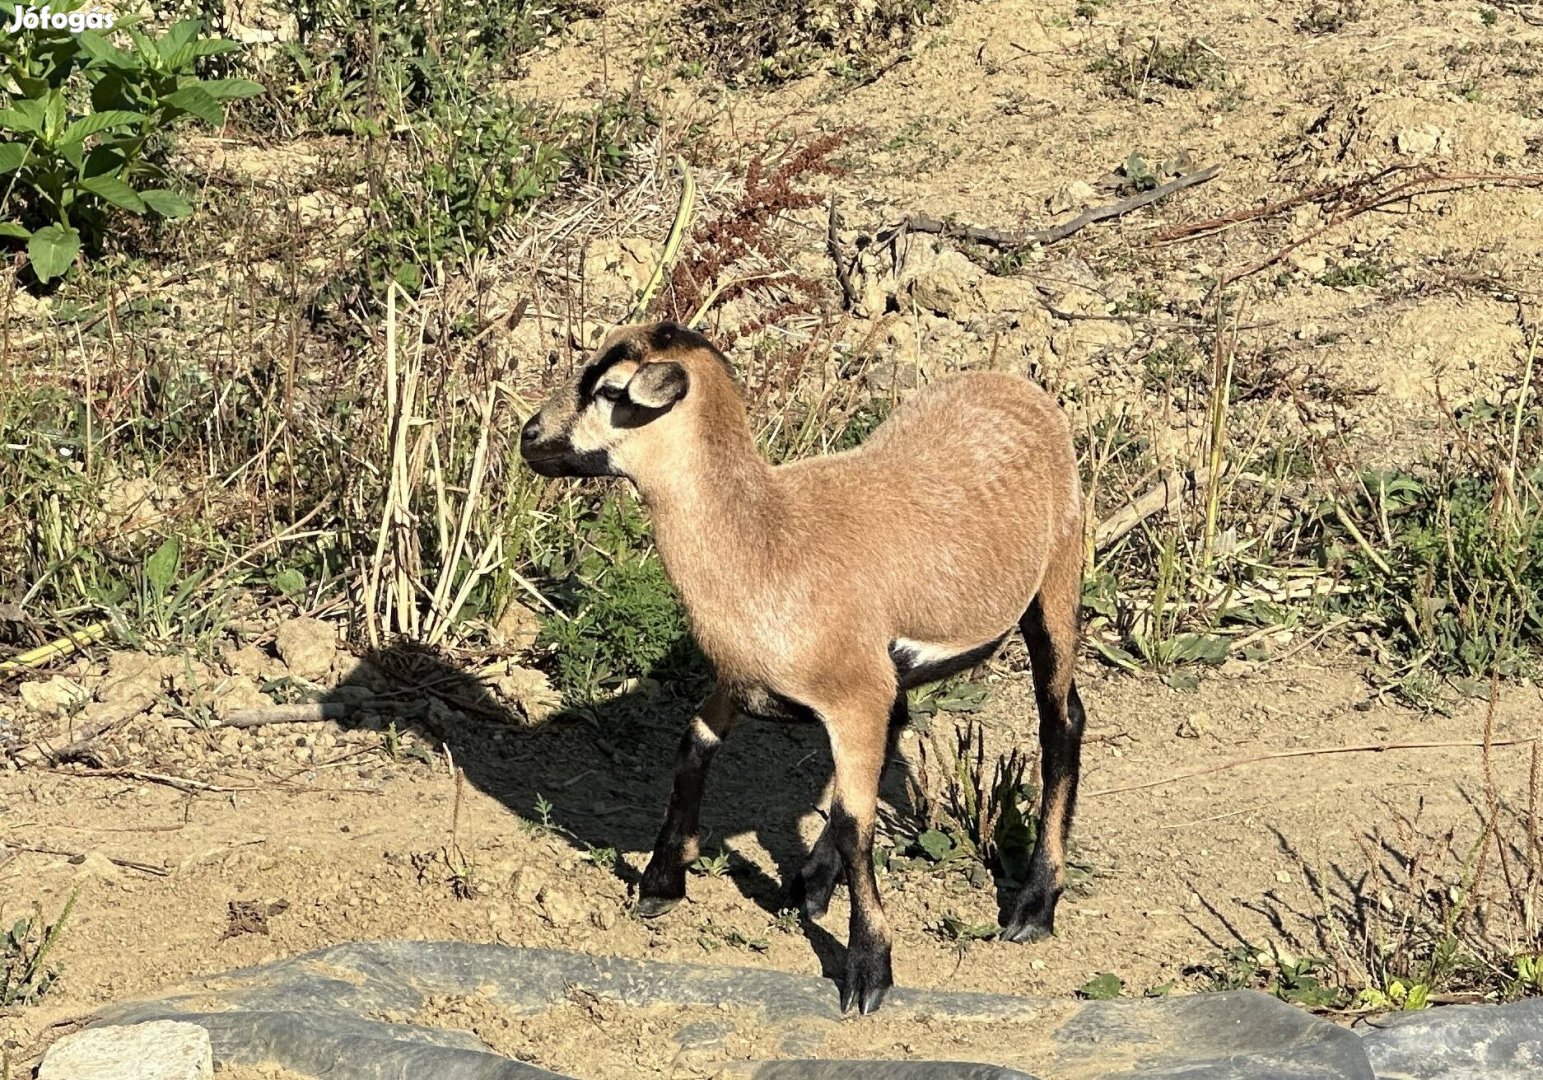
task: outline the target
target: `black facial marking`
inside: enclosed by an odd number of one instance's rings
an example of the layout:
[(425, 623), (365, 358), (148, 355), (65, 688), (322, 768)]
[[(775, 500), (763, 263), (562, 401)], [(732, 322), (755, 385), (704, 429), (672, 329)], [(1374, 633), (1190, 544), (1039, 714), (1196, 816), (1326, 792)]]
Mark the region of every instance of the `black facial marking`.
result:
[(614, 344), (586, 367), (581, 374), (578, 386), (579, 406), (584, 408), (593, 398), (595, 389), (606, 372), (616, 365), (626, 361), (641, 362), (644, 356), (644, 349), (638, 341), (629, 338)]
[(951, 657), (918, 663), (915, 655), (910, 649), (891, 643), (888, 650), (895, 666), (900, 688), (904, 690), (944, 679), (967, 670), (990, 658), (1000, 647), (1008, 635), (1004, 633), (1001, 637)]
[(679, 323), (666, 321), (658, 324), (652, 328), (649, 337), (649, 344), (653, 351), (663, 353), (674, 349), (703, 350), (715, 357), (732, 377), (735, 373), (726, 356), (703, 335)]

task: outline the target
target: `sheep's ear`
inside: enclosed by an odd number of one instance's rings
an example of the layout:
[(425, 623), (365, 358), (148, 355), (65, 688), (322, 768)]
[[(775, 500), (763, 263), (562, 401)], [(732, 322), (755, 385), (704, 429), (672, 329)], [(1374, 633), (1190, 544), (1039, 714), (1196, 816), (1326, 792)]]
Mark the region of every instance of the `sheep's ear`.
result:
[(626, 386), (627, 397), (636, 405), (651, 409), (664, 409), (678, 401), (686, 394), (689, 384), (687, 372), (681, 364), (671, 361), (644, 363), (637, 370)]

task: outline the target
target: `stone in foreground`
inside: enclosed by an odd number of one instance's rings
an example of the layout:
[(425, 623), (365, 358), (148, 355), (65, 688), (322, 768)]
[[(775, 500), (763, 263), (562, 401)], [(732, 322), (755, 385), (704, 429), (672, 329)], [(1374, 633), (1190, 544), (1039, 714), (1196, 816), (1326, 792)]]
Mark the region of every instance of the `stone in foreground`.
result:
[(158, 1020), (124, 1026), (91, 1027), (61, 1039), (50, 1048), (43, 1060), (37, 1080), (205, 1080), (214, 1076), (211, 1038), (207, 1030), (197, 1024), (167, 1020)]

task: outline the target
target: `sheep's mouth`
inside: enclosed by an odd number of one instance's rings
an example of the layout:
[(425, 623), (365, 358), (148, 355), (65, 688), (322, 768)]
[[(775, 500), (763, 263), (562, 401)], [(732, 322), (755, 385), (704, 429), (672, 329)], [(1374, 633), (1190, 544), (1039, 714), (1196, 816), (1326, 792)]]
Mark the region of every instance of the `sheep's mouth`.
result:
[(537, 446), (522, 449), (522, 457), (531, 469), (539, 475), (550, 478), (592, 477), (615, 475), (607, 453), (600, 451), (577, 452), (568, 446), (546, 447)]

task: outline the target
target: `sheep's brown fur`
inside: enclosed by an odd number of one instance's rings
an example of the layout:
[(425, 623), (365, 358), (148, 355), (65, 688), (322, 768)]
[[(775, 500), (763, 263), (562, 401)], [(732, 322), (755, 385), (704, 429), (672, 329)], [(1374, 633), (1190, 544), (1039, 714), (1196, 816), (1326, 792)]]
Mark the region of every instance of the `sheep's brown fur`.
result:
[(1008, 914), (1004, 936), (1023, 941), (1048, 934), (1062, 884), (1063, 848), (1075, 798), (1082, 711), (1073, 686), (1082, 549), (1080, 485), (1067, 421), (1052, 397), (1026, 379), (1004, 373), (968, 373), (945, 378), (910, 397), (856, 449), (773, 467), (756, 450), (741, 393), (723, 356), (698, 334), (669, 323), (623, 328), (613, 333), (573, 385), (556, 394), (528, 424), (521, 445), (532, 466), (549, 475), (625, 475), (633, 481), (648, 509), (665, 569), (679, 591), (696, 638), (719, 680), (682, 741), (675, 794), (640, 893), (644, 913), (661, 913), (684, 895), (685, 868), (696, 855), (697, 813), (707, 762), (737, 716), (813, 715), (829, 732), (835, 763), (830, 824), (792, 890), (810, 914), (820, 915), (843, 868), (854, 900), (844, 1007), (875, 1008), (890, 983), (889, 938), (870, 865), (879, 778), (905, 714), (904, 689), (978, 663), (1018, 625), (1029, 643), (1041, 719), (1044, 806), (1031, 879)]

